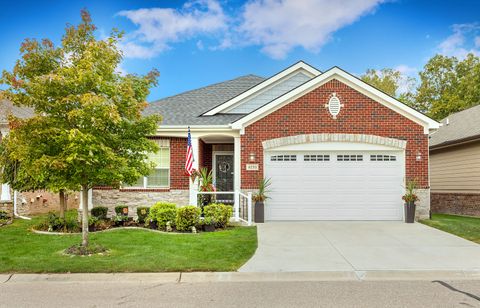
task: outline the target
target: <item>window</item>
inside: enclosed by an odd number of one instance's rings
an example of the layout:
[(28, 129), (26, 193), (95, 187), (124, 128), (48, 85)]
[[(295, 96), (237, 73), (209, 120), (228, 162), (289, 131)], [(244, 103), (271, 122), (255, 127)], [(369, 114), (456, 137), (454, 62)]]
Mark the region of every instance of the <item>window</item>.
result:
[(337, 155), (337, 161), (363, 161), (363, 155), (351, 154), (345, 154), (341, 155)]
[(330, 159), (330, 155), (324, 155), (320, 154), (312, 155), (308, 154), (310, 155), (304, 155), (304, 161), (329, 161)]
[(388, 155), (370, 155), (370, 160), (373, 161), (396, 161), (396, 156)]
[(297, 156), (295, 155), (273, 155), (275, 156), (271, 156), (271, 161), (295, 161), (297, 160)]
[(170, 143), (168, 139), (155, 139), (154, 142), (156, 142), (159, 147), (159, 151), (156, 153), (150, 153), (148, 158), (149, 162), (153, 162), (155, 164), (155, 168), (152, 170), (148, 176), (139, 178), (136, 183), (135, 183), (129, 187), (146, 188), (162, 188), (169, 187), (170, 183)]

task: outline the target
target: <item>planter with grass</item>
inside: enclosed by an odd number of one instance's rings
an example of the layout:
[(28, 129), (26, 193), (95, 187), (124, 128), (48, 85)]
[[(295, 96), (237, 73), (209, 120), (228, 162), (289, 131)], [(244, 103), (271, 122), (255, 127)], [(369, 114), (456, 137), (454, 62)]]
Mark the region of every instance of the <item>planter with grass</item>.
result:
[(215, 221), (214, 221), (210, 218), (205, 218), (203, 221), (203, 231), (208, 232), (214, 232), (215, 230)]
[(268, 199), (269, 187), (271, 184), (270, 179), (264, 178), (262, 178), (261, 180), (260, 178), (258, 192), (253, 195), (252, 199), (255, 203), (254, 204), (254, 219), (255, 223), (263, 223), (264, 221), (264, 214), (265, 200)]
[(404, 208), (404, 212), (405, 222), (408, 223), (414, 223), (415, 220), (416, 206), (415, 202), (419, 200), (419, 199), (415, 192), (417, 188), (417, 186), (416, 181), (412, 180), (408, 181), (407, 180), (406, 191), (406, 192), (402, 198), (405, 202)]

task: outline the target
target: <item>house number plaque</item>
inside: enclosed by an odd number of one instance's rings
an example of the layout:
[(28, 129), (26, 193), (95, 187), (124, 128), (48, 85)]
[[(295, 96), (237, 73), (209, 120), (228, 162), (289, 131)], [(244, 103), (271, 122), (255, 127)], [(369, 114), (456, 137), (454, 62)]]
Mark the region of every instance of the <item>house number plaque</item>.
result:
[(258, 171), (259, 169), (259, 164), (246, 164), (246, 170), (249, 171)]

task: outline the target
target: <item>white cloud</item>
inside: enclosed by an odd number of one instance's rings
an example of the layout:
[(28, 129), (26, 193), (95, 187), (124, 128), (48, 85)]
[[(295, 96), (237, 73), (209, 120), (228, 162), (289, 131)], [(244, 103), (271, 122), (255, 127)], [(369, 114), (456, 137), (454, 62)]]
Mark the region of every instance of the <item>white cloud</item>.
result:
[(411, 75), (417, 73), (418, 69), (414, 67), (411, 67), (407, 65), (403, 64), (402, 64), (395, 67), (393, 68), (398, 71), (403, 75)]
[(383, 0), (342, 0), (338, 1), (324, 0), (253, 0), (245, 5), (242, 15), (242, 20), (239, 29), (241, 36), (245, 38), (248, 43), (262, 46), (262, 51), (274, 58), (284, 58), (294, 47), (302, 47), (309, 51), (316, 52), (328, 41), (334, 32), (354, 22), (364, 15), (373, 11)]
[(255, 45), (260, 46), (262, 51), (273, 58), (284, 58), (293, 48), (300, 47), (312, 52), (318, 52), (322, 46), (328, 42), (334, 32), (354, 22), (364, 15), (370, 13), (381, 3), (386, 0), (340, 0), (336, 1), (324, 0), (253, 0), (238, 8), (230, 10), (229, 16), (217, 0), (191, 0), (178, 9), (166, 8), (153, 8), (123, 11), (117, 14), (126, 17), (136, 25), (138, 29), (127, 35), (121, 46), (126, 57), (145, 58), (151, 58), (171, 47), (174, 43), (196, 38), (199, 50), (206, 47), (199, 39), (204, 36), (210, 36), (209, 42), (216, 41), (212, 46), (207, 46), (211, 50), (218, 50)]
[(468, 53), (472, 53), (476, 55), (480, 55), (480, 40), (478, 36), (473, 37), (480, 32), (480, 25), (477, 23), (471, 23), (469, 24), (456, 24), (452, 26), (453, 34), (448, 37), (438, 45), (438, 51), (442, 54), (448, 56), (453, 56), (457, 57), (461, 59), (465, 58)]
[(141, 58), (150, 58), (169, 48), (172, 43), (179, 42), (196, 36), (214, 34), (226, 29), (227, 25), (227, 17), (219, 3), (214, 0), (199, 0), (186, 2), (183, 7), (177, 10), (169, 8), (153, 8), (123, 11), (119, 12), (118, 15), (126, 17), (139, 27), (137, 30), (128, 34), (122, 43), (121, 47), (126, 57)]

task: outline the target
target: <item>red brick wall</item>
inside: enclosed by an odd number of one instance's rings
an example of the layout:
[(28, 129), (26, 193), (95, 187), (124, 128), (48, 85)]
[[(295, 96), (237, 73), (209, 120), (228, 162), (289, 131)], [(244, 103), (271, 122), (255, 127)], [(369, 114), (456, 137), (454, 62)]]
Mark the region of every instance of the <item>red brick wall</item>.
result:
[[(242, 188), (247, 189), (256, 188), (258, 181), (263, 175), (263, 152), (262, 141), (276, 138), (303, 134), (324, 133), (368, 134), (407, 140), (406, 159), (406, 178), (416, 178), (422, 187), (428, 187), (428, 137), (424, 132), (423, 127), (351, 88), (337, 80), (333, 80), (310, 92), (291, 103), (246, 127), (245, 134), (241, 136), (241, 150)], [(344, 105), (335, 121), (332, 117), (325, 106), (330, 96), (334, 91)], [(248, 161), (248, 155), (252, 152), (256, 154), (259, 171), (245, 171), (245, 165)], [(422, 156), (422, 161), (416, 161), (416, 154), (419, 150)]]
[(187, 143), (187, 138), (170, 138), (170, 189), (189, 189), (189, 178), (185, 174), (185, 159)]

